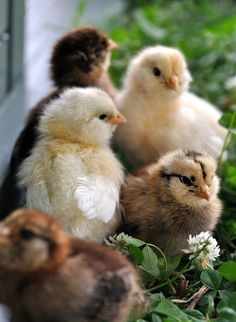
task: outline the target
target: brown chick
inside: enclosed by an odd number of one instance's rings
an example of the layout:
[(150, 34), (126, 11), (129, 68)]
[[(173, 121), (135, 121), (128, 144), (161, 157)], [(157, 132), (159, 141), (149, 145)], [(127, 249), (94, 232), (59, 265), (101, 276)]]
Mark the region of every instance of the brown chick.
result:
[(216, 175), (216, 163), (213, 158), (205, 154), (189, 150), (185, 151), (181, 150), (177, 150), (163, 156), (157, 163), (145, 168), (145, 173), (141, 173), (139, 177), (128, 176), (121, 194), (121, 202), (124, 212), (124, 225), (123, 230), (127, 233), (142, 240), (156, 245), (162, 249), (167, 256), (172, 256), (181, 252), (181, 250), (187, 247), (187, 239), (190, 234), (196, 235), (203, 231), (213, 231), (221, 213), (222, 209), (222, 204), (217, 195), (219, 188), (219, 179)]
[(78, 86), (83, 87), (95, 86), (100, 88), (107, 92), (112, 97), (116, 96), (116, 91), (107, 73), (108, 68), (110, 64), (110, 51), (118, 46), (102, 32), (94, 28), (87, 27), (85, 28), (77, 29), (68, 33), (57, 42), (54, 47), (51, 59), (51, 78), (56, 86), (59, 88)]
[(110, 52), (117, 45), (103, 33), (95, 28), (89, 27), (74, 30), (68, 33), (58, 40), (53, 49), (51, 59), (51, 77), (57, 89), (39, 102), (30, 112), (25, 125), (18, 138), (13, 149), (9, 165), (3, 182), (0, 191), (0, 218), (3, 218), (13, 210), (25, 204), (25, 199), (16, 184), (17, 183), (16, 174), (23, 160), (28, 157), (38, 138), (38, 133), (37, 129), (40, 117), (43, 113), (44, 108), (50, 101), (59, 96), (63, 89), (73, 86), (80, 87), (94, 86), (104, 89), (112, 98), (116, 94), (116, 90), (111, 82), (107, 72), (110, 61)]
[(138, 283), (135, 270), (125, 257), (105, 247), (79, 240), (71, 239), (62, 231), (54, 220), (41, 213), (35, 211), (22, 209), (16, 211), (5, 220), (0, 226), (0, 278), (1, 284), (0, 301), (10, 307), (13, 322), (50, 322), (54, 321), (61, 322), (87, 322), (91, 321), (102, 322), (122, 322), (136, 305), (144, 303), (144, 297)]

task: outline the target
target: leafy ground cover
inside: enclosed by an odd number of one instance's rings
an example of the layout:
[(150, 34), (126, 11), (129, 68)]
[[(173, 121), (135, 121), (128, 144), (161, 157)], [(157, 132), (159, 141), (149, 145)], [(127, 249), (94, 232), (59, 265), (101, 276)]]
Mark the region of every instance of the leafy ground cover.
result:
[[(130, 321), (143, 322), (147, 321), (154, 322), (163, 321), (167, 322), (208, 321), (236, 321), (236, 171), (236, 50), (236, 3), (232, 0), (216, 1), (179, 0), (169, 1), (127, 0), (125, 9), (122, 15), (116, 16), (104, 23), (104, 30), (119, 44), (119, 48), (113, 53), (111, 71), (114, 82), (119, 86), (130, 59), (134, 54), (145, 46), (161, 44), (180, 48), (186, 56), (194, 80), (191, 89), (196, 93), (215, 104), (224, 112), (220, 122), (228, 131), (228, 135), (224, 145), (222, 153), (218, 160), (218, 173), (221, 178), (221, 198), (224, 203), (224, 210), (222, 218), (217, 227), (215, 237), (219, 243), (221, 250), (220, 257), (206, 268), (195, 258), (189, 259), (189, 254), (178, 255), (168, 260), (157, 247), (150, 245), (126, 235), (121, 235), (109, 240), (111, 246), (119, 249), (127, 254), (137, 267), (144, 287), (148, 295), (149, 301), (146, 312), (142, 317), (131, 317)], [(221, 158), (226, 150), (228, 159)]]

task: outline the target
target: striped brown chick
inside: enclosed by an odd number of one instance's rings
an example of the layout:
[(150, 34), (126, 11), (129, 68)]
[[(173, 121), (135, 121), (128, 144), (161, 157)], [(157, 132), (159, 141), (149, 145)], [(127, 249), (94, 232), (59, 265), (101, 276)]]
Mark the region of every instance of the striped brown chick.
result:
[(137, 274), (132, 266), (124, 256), (106, 247), (70, 238), (62, 231), (54, 220), (43, 214), (35, 211), (22, 209), (16, 211), (5, 220), (0, 226), (0, 281), (1, 285), (0, 294), (0, 301), (10, 308), (13, 322), (24, 322), (29, 321), (40, 322), (44, 321), (73, 322), (87, 322), (91, 321), (102, 322), (120, 322), (125, 321), (130, 312), (138, 306), (142, 306), (145, 302), (144, 296), (138, 282)]
[(178, 253), (187, 246), (187, 240), (189, 234), (196, 235), (203, 231), (213, 231), (222, 212), (222, 204), (220, 200), (217, 196), (219, 189), (219, 179), (216, 174), (216, 163), (213, 158), (203, 153), (192, 151), (177, 150), (162, 157), (157, 163), (153, 164), (145, 169), (145, 175), (135, 176), (128, 176), (122, 190), (121, 199), (121, 204), (124, 210), (124, 229), (126, 233), (150, 243), (154, 244), (161, 248), (167, 256), (172, 256)]
[(116, 95), (116, 90), (111, 81), (107, 72), (110, 62), (110, 51), (117, 46), (108, 36), (96, 28), (87, 27), (77, 29), (66, 34), (58, 40), (53, 49), (50, 62), (50, 69), (51, 77), (57, 89), (51, 93), (40, 101), (29, 113), (26, 123), (15, 144), (7, 171), (0, 190), (0, 218), (4, 218), (9, 213), (13, 210), (25, 204), (25, 199), (17, 185), (16, 175), (23, 160), (28, 157), (38, 138), (37, 127), (45, 106), (52, 100), (58, 97), (65, 88), (73, 86), (80, 87), (86, 87), (93, 86), (98, 87), (104, 90), (112, 97)]

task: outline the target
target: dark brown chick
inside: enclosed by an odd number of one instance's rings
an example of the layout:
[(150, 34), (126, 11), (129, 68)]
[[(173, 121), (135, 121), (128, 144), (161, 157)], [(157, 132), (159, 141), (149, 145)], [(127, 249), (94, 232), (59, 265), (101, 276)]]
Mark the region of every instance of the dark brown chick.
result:
[(110, 96), (114, 97), (116, 93), (116, 90), (112, 84), (107, 73), (108, 68), (110, 64), (110, 52), (112, 49), (117, 47), (117, 45), (103, 33), (95, 28), (87, 27), (88, 28), (83, 28), (72, 31), (57, 41), (54, 47), (51, 59), (51, 77), (56, 87), (60, 88), (65, 87), (80, 86), (84, 87), (93, 86), (99, 87), (105, 90)]
[(54, 321), (61, 322), (87, 322), (91, 321), (102, 322), (123, 322), (132, 309), (138, 304), (144, 304), (143, 294), (138, 284), (136, 272), (127, 259), (118, 253), (102, 246), (70, 238), (61, 230), (53, 219), (35, 211), (22, 209), (15, 212), (0, 225), (0, 280), (1, 284), (0, 301), (10, 307), (13, 322), (50, 322)]
[(137, 177), (128, 176), (122, 190), (121, 198), (121, 202), (124, 212), (124, 224), (122, 228), (126, 233), (150, 243), (154, 244), (161, 248), (167, 256), (172, 256), (178, 253), (183, 249), (187, 247), (187, 239), (190, 234), (196, 235), (203, 231), (213, 231), (215, 227), (222, 210), (222, 206), (221, 202), (217, 196), (219, 189), (219, 180), (215, 173), (216, 169), (216, 163), (213, 158), (203, 153), (192, 151), (187, 151), (177, 150), (162, 157), (157, 163), (145, 168), (145, 173)]
[(100, 31), (91, 27), (87, 27), (74, 30), (68, 33), (57, 41), (52, 51), (51, 62), (51, 77), (57, 89), (41, 100), (30, 112), (25, 125), (18, 138), (13, 149), (10, 162), (3, 182), (0, 191), (0, 218), (3, 218), (13, 210), (25, 204), (25, 199), (22, 193), (17, 186), (16, 174), (23, 160), (29, 155), (37, 140), (38, 136), (37, 127), (44, 108), (51, 100), (59, 96), (62, 90), (68, 87), (75, 86), (82, 87), (93, 86), (98, 87), (104, 90), (112, 97), (114, 97), (116, 90), (112, 84), (108, 75), (107, 71), (110, 61), (110, 53), (112, 49), (116, 47), (116, 44)]

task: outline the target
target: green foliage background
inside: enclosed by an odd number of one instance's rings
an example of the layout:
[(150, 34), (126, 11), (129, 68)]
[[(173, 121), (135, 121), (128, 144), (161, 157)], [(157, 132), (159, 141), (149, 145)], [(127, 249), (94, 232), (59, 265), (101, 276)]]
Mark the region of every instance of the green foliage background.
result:
[[(131, 321), (143, 322), (148, 321), (156, 322), (163, 321), (167, 322), (182, 321), (236, 321), (236, 194), (236, 79), (231, 86), (227, 85), (232, 77), (236, 76), (236, 2), (232, 0), (187, 0), (179, 1), (157, 0), (127, 0), (124, 11), (121, 15), (112, 17), (104, 23), (103, 28), (120, 46), (113, 54), (110, 72), (114, 82), (120, 87), (130, 58), (144, 47), (159, 44), (176, 47), (182, 50), (186, 56), (193, 79), (191, 90), (218, 106), (224, 113), (220, 123), (228, 129), (228, 137), (224, 147), (227, 152), (227, 160), (218, 159), (218, 172), (221, 178), (221, 197), (224, 203), (224, 212), (221, 220), (217, 227), (216, 238), (219, 242), (222, 250), (220, 261), (216, 262), (215, 266), (203, 271), (196, 264), (188, 260), (186, 256), (178, 257), (168, 260), (154, 247), (126, 236), (120, 237), (120, 241), (112, 240), (112, 246), (122, 250), (131, 258), (137, 267), (149, 297), (149, 304), (145, 314), (140, 318), (131, 318)], [(198, 289), (206, 287), (207, 291), (196, 304), (195, 310), (189, 309), (191, 296), (196, 297)], [(84, 7), (80, 5), (77, 13), (79, 18)], [(181, 292), (183, 281), (188, 281), (185, 289)]]

